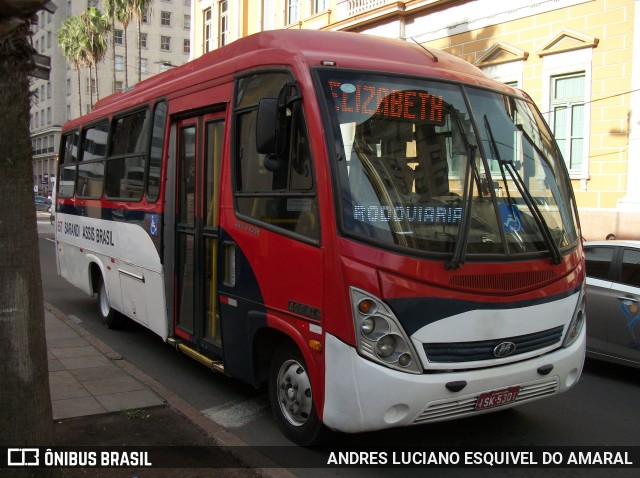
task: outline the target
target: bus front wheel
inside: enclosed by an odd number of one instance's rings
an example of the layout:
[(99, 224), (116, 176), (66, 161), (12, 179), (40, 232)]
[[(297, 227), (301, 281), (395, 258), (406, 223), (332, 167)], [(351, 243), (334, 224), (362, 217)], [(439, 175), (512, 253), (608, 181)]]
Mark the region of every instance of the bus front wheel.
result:
[(272, 411), (279, 426), (287, 438), (299, 445), (306, 446), (317, 445), (324, 441), (328, 431), (317, 416), (311, 392), (311, 384), (305, 362), (296, 348), (288, 344), (283, 344), (277, 350), (271, 362), (269, 377), (269, 394)]
[(101, 278), (98, 296), (98, 301), (99, 309), (103, 325), (110, 329), (117, 329), (121, 324), (121, 317), (119, 313), (110, 306), (109, 299), (105, 282)]

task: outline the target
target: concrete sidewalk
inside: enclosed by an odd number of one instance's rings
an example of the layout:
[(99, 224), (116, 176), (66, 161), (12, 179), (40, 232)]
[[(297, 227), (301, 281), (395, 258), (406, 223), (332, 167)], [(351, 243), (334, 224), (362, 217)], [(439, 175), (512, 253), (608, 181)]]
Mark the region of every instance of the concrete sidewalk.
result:
[(107, 350), (89, 334), (80, 327), (73, 327), (45, 308), (45, 323), (48, 354), (49, 380), (54, 420), (62, 419), (164, 405), (165, 400), (114, 362), (122, 358), (111, 350)]
[[(226, 448), (242, 465), (242, 475), (231, 469), (215, 469), (218, 476), (250, 478), (295, 478), (296, 475), (274, 463), (233, 433), (206, 417), (181, 397), (129, 363), (107, 345), (92, 335), (70, 317), (49, 304), (45, 304), (45, 323), (48, 358), (50, 390), (54, 420), (93, 416), (107, 413), (166, 405), (168, 409), (181, 415), (210, 439), (210, 445)], [(156, 431), (158, 436), (168, 432), (164, 427)]]

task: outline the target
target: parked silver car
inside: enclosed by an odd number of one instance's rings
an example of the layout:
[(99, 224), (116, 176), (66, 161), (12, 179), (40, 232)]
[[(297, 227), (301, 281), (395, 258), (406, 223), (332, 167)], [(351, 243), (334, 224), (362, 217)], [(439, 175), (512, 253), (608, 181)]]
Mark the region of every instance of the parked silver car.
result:
[(37, 211), (48, 211), (48, 210), (51, 205), (51, 201), (47, 198), (43, 196), (35, 195), (37, 196), (34, 196), (35, 207)]
[(608, 361), (636, 367), (640, 367), (640, 241), (613, 241), (585, 242), (587, 279), (587, 356)]

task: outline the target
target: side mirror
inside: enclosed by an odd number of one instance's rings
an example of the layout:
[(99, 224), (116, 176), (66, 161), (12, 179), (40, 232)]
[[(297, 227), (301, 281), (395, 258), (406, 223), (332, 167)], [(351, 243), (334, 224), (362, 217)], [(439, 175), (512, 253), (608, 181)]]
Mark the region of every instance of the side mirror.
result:
[(263, 98), (259, 101), (256, 120), (256, 152), (265, 155), (263, 164), (267, 170), (275, 172), (283, 168), (286, 158), (286, 151), (290, 133), (290, 117), (295, 115), (296, 106), (302, 98), (295, 81), (289, 81), (282, 87), (277, 98)]
[(273, 154), (277, 153), (277, 134), (278, 116), (277, 99), (273, 98), (264, 98), (259, 101), (256, 122), (256, 149), (259, 154)]

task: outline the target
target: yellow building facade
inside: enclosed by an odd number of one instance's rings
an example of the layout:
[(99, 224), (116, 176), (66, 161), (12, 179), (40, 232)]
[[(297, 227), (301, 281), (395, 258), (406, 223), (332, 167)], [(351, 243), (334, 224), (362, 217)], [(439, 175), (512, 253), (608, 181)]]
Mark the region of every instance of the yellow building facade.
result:
[(512, 0), (505, 2), (490, 0), (395, 0), (202, 0), (192, 2), (192, 54), (194, 58), (237, 39), (260, 31), (285, 28), (302, 28), (350, 31), (418, 42), (424, 46), (450, 52), (478, 66), (490, 77), (523, 89), (533, 98), (555, 134), (570, 173), (580, 214), (584, 238), (603, 239), (611, 233), (618, 238), (640, 239), (640, 6), (636, 0)]

